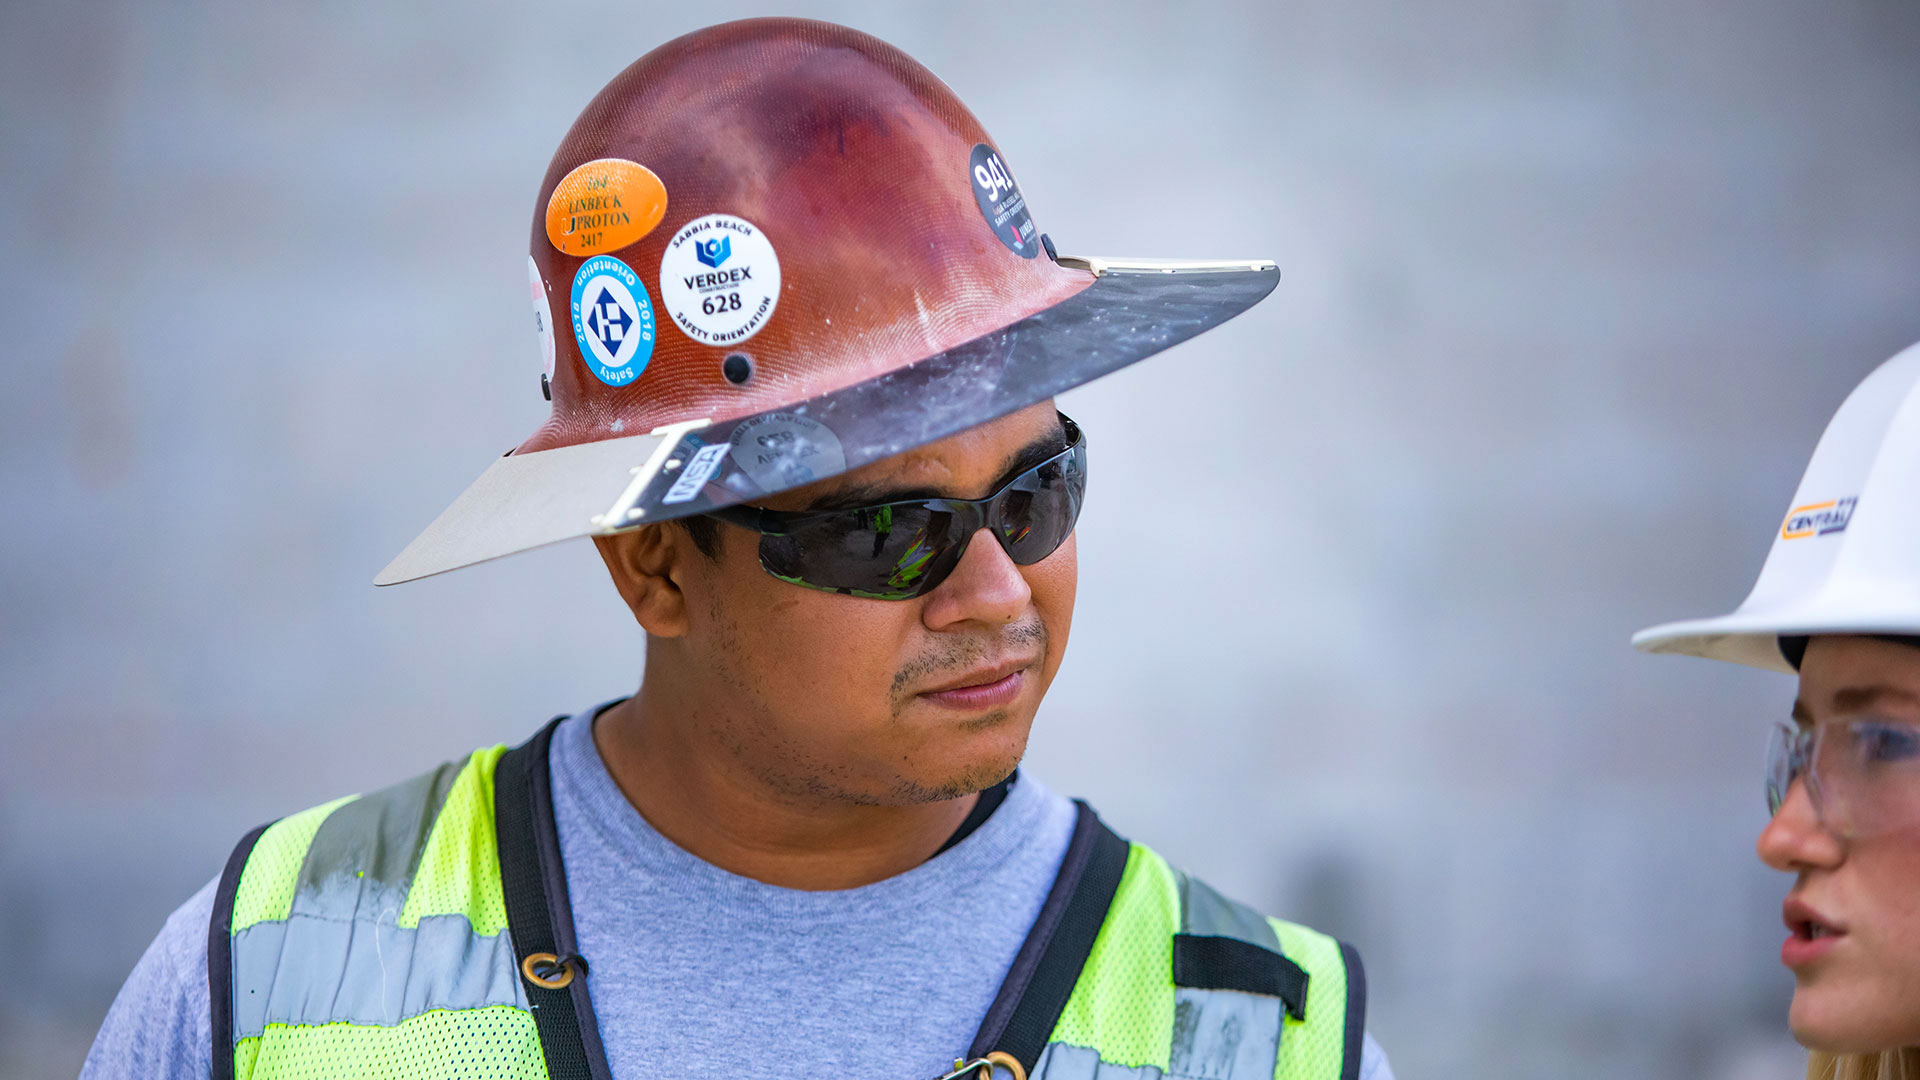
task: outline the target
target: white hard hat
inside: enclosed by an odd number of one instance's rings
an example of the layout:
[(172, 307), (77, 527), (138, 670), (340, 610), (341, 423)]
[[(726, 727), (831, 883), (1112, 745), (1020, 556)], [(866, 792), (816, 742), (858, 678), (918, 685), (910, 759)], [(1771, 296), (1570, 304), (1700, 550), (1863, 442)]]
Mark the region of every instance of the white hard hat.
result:
[(1920, 634), (1920, 344), (1902, 351), (1870, 374), (1846, 399), (1821, 437), (1750, 596), (1733, 614), (1672, 623), (1641, 631), (1632, 638), (1635, 647), (1651, 653), (1677, 653), (1720, 659), (1785, 672), (1795, 670), (1780, 649), (1779, 637), (1831, 634)]

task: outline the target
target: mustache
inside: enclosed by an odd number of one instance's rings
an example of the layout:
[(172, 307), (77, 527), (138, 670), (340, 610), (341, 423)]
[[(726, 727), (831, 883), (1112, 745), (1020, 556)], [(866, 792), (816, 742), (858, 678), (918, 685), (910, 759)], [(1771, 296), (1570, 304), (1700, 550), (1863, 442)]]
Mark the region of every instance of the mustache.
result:
[(897, 671), (892, 683), (892, 693), (897, 697), (913, 685), (939, 675), (965, 670), (987, 660), (1031, 652), (1045, 654), (1050, 637), (1044, 622), (1035, 617), (1004, 627), (996, 634), (943, 641), (925, 655), (916, 658)]

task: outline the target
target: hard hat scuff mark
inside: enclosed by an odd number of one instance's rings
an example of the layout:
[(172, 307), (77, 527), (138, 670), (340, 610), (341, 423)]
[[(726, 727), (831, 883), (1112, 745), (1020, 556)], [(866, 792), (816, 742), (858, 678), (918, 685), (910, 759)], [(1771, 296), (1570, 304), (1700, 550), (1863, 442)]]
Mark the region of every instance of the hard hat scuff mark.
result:
[(913, 297), (923, 338), (929, 348), (938, 349), (939, 343), (936, 337), (929, 312), (917, 287), (913, 292)]

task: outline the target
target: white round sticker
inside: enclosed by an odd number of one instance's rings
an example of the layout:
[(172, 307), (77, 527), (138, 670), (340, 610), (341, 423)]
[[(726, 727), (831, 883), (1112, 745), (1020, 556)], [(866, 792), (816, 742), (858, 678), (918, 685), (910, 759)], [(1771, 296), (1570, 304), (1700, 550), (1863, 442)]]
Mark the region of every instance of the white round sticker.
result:
[(760, 230), (740, 217), (713, 213), (688, 223), (667, 242), (661, 263), (659, 281), (662, 304), (673, 324), (695, 341), (712, 345), (732, 345), (746, 340), (763, 328), (777, 306), (781, 280), (779, 263), (772, 244)]
[(732, 459), (763, 491), (777, 492), (845, 471), (846, 463), (841, 441), (828, 427), (810, 418), (787, 412), (775, 412), (746, 420), (735, 429), (730, 438)]
[(545, 292), (544, 282), (531, 254), (528, 258), (530, 281), (530, 288), (536, 327), (539, 337), (544, 364), (544, 374), (550, 382), (555, 371), (556, 355), (556, 340), (551, 323), (550, 308)]

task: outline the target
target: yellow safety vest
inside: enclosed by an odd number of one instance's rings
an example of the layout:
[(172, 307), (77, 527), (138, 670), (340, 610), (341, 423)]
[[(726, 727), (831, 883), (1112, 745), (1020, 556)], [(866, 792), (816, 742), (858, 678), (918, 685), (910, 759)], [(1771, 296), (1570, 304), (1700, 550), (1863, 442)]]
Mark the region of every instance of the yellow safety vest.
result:
[[(552, 723), (521, 748), (491, 747), (380, 792), (330, 802), (256, 830), (237, 847), (218, 888), (209, 942), (214, 1078), (573, 1079), (608, 1077), (587, 991), (590, 967), (576, 953), (547, 784)], [(1119, 839), (1083, 803), (1059, 877), (978, 1034), (963, 1060), (1015, 1061), (1032, 1080), (1356, 1080), (1364, 1017), (1364, 979), (1352, 948), (1305, 927), (1261, 916), (1172, 867), (1151, 849)]]

